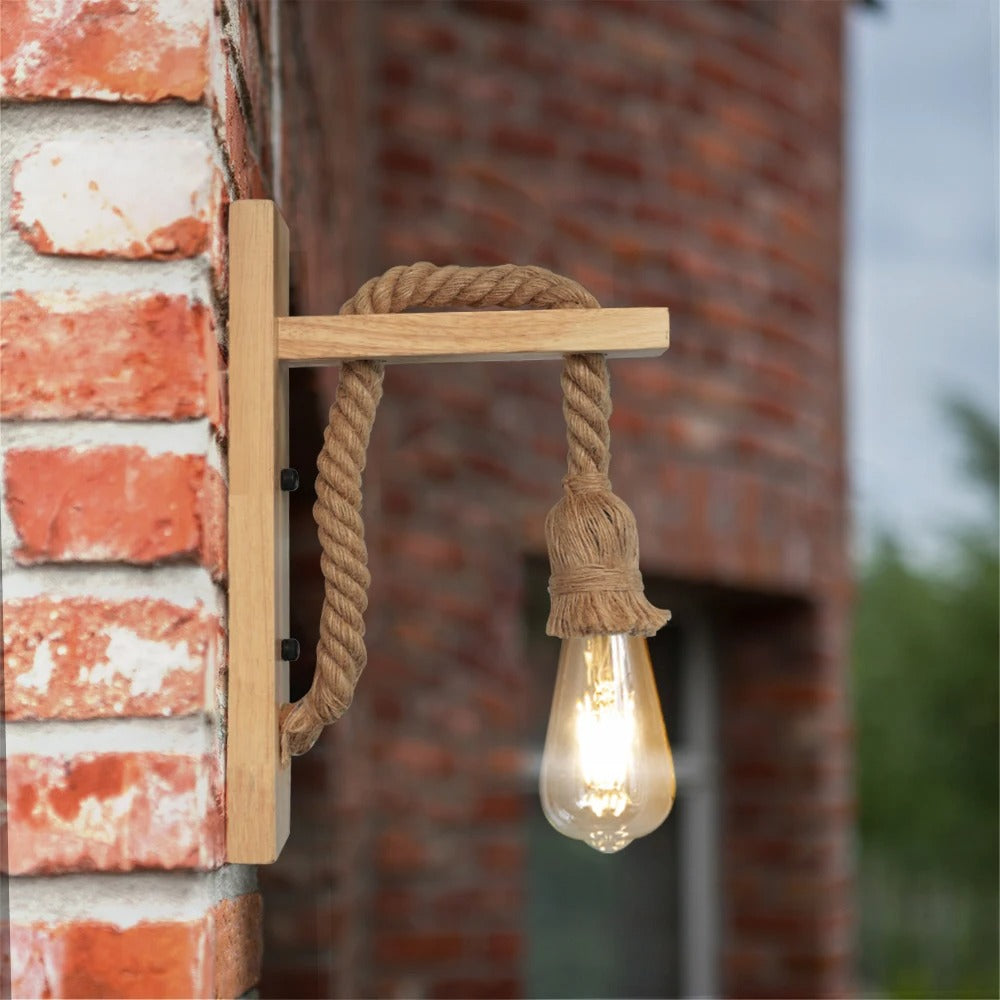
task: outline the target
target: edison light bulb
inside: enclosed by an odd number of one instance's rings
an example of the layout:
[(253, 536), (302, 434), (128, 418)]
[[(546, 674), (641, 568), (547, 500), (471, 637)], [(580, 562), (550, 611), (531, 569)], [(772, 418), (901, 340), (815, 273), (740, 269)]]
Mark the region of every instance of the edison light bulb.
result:
[(676, 783), (672, 759), (645, 638), (616, 634), (563, 639), (540, 776), (540, 798), (546, 818), (559, 833), (585, 842), (603, 853), (615, 852), (658, 827), (669, 814), (675, 797)]

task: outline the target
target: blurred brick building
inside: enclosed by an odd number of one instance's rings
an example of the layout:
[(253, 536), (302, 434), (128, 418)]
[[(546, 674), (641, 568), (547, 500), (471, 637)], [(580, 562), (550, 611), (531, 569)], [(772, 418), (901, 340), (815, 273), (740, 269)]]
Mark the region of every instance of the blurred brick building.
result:
[[(614, 363), (613, 483), (637, 514), (648, 591), (674, 609), (674, 621), (652, 647), (678, 767), (679, 804), (663, 829), (615, 858), (586, 857), (545, 827), (533, 791), (558, 643), (545, 639), (544, 514), (559, 494), (565, 450), (555, 364), (391, 368), (370, 452), (365, 511), (373, 570), (369, 664), (353, 709), (294, 770), (292, 836), (279, 863), (265, 871), (265, 996), (665, 996), (716, 992), (744, 996), (840, 996), (851, 988), (851, 732), (845, 692), (847, 600), (841, 338), (843, 6), (838, 3), (442, 0), (369, 4), (281, 3), (279, 18), (262, 16), (282, 101), (264, 110), (257, 136), (292, 231), (293, 313), (331, 313), (365, 278), (399, 262), (538, 263), (582, 280), (607, 306), (669, 305), (673, 346), (662, 360)], [(307, 652), (313, 646), (321, 587), (308, 488), (294, 497), (293, 622)], [(336, 373), (294, 372), (293, 457), (300, 468), (312, 468)], [(293, 667), (293, 689), (306, 690), (310, 655)]]
[[(0, 25), (2, 324), (0, 555), (3, 588), (5, 821), (0, 840), (5, 907), (0, 976), (13, 996), (242, 996), (259, 978), (264, 996), (835, 996), (851, 990), (851, 739), (845, 692), (847, 599), (840, 332), (842, 4), (787, 2), (299, 2), (291, 0), (29, 0), (4, 4)], [(370, 664), (352, 711), (294, 766), (292, 837), (278, 863), (257, 873), (225, 859), (226, 315), (228, 202), (273, 194), (292, 225), (293, 311), (331, 313), (366, 278), (397, 262), (538, 262), (582, 280), (606, 305), (669, 305), (674, 345), (662, 360), (614, 363), (613, 481), (638, 516), (648, 591), (675, 614), (652, 648), (678, 772), (679, 801), (664, 827), (610, 859), (557, 836), (542, 820), (534, 790), (558, 643), (545, 638), (544, 514), (559, 494), (565, 454), (556, 364), (392, 368), (371, 446), (365, 509), (374, 580), (369, 618)], [(321, 586), (308, 487), (294, 495), (294, 628), (307, 654), (292, 669), (293, 690), (308, 686)], [(336, 372), (293, 372), (293, 460), (312, 469)]]

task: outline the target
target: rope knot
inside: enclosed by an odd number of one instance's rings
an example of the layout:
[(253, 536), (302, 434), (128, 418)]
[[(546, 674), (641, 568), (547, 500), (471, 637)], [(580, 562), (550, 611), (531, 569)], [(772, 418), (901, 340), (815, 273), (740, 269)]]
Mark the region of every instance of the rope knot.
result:
[(617, 593), (642, 593), (643, 587), (641, 575), (637, 569), (624, 566), (610, 567), (591, 565), (583, 565), (553, 573), (550, 577), (548, 589), (551, 597), (560, 597), (600, 590)]
[(611, 484), (607, 475), (597, 472), (592, 473), (572, 473), (563, 478), (562, 484), (566, 492), (572, 494), (581, 494), (589, 492), (611, 491)]

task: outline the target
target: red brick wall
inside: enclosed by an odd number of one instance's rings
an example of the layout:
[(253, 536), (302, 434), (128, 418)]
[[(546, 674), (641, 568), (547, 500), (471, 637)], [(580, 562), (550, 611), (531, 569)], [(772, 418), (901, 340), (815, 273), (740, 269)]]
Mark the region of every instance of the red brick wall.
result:
[(4, 711), (8, 824), (4, 868), (10, 894), (8, 986), (16, 997), (241, 996), (260, 976), (261, 904), (253, 870), (224, 865), (223, 760), (225, 705), (225, 431), (226, 205), (231, 197), (261, 195), (272, 164), (267, 4), (178, 0), (4, 3), (0, 63), (4, 103), (2, 329)]
[[(841, 399), (841, 5), (788, 3), (441, 2), (285, 7), (285, 106), (321, 93), (329, 103), (286, 123), (284, 182), (295, 244), (336, 263), (325, 288), (309, 263), (297, 287), (299, 312), (334, 310), (358, 278), (414, 258), (477, 264), (511, 260), (544, 264), (583, 280), (607, 305), (670, 305), (674, 343), (663, 360), (614, 364), (613, 478), (638, 517), (645, 572), (703, 588), (719, 646), (723, 791), (722, 980), (727, 993), (748, 996), (841, 995), (850, 985), (850, 732), (844, 682), (847, 580)], [(390, 370), (371, 451), (365, 504), (373, 567), (369, 668), (349, 720), (326, 735), (315, 757), (296, 764), (293, 834), (284, 859), (265, 875), (270, 901), (268, 987), (276, 996), (289, 978), (315, 995), (505, 996), (523, 992), (524, 838), (518, 755), (526, 737), (523, 557), (542, 553), (542, 518), (558, 494), (564, 453), (555, 366), (497, 366)], [(301, 463), (310, 461), (333, 376), (324, 375), (314, 401), (300, 393)], [(299, 559), (315, 564), (304, 495)], [(326, 53), (349, 53), (339, 88)], [(322, 884), (315, 905), (304, 905), (313, 880)], [(315, 177), (337, 179), (318, 192)]]

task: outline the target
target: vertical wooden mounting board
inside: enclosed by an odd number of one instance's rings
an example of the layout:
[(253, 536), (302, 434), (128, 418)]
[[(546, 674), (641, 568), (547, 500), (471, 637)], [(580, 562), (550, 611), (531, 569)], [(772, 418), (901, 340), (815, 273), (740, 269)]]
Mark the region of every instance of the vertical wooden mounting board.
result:
[(227, 860), (232, 863), (269, 863), (276, 860), (289, 833), (290, 768), (279, 766), (278, 711), (288, 699), (288, 665), (280, 659), (280, 641), (288, 635), (288, 497), (279, 487), (279, 470), (287, 464), (287, 372), (277, 357), (277, 317), (288, 316), (288, 229), (271, 201), (235, 201), (230, 208), (229, 437), (228, 577), (229, 585), (228, 730), (227, 734), (226, 817)]

